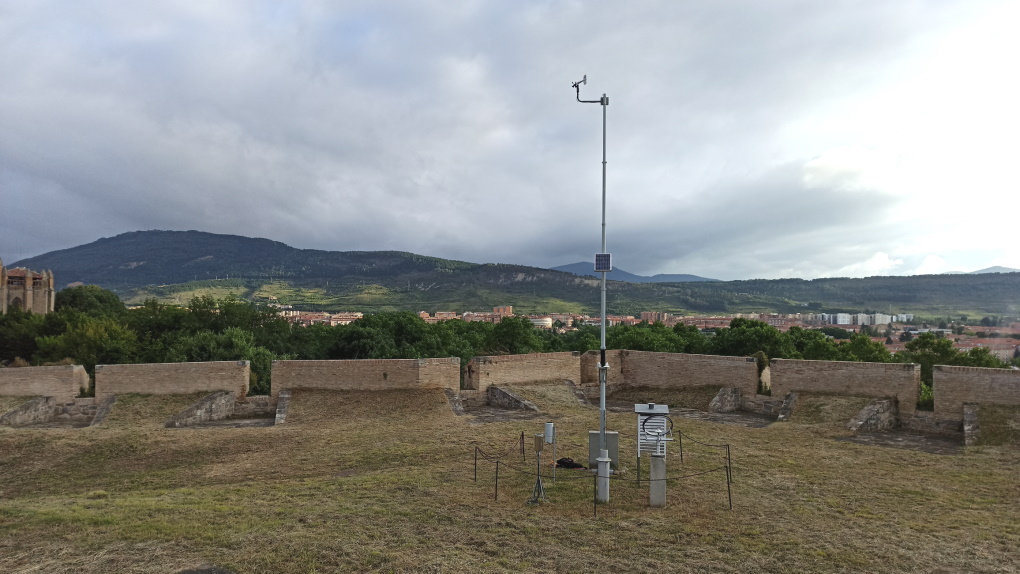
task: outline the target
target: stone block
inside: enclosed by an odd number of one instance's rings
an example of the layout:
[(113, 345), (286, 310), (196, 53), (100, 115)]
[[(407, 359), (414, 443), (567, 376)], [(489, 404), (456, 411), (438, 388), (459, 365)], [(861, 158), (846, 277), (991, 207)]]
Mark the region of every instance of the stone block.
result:
[(980, 432), (978, 416), (978, 405), (972, 404), (965, 404), (963, 408), (963, 428), (965, 445), (970, 446), (976, 444), (980, 437)]
[(276, 425), (284, 424), (286, 422), (287, 414), (292, 393), (290, 389), (286, 389), (279, 392), (277, 403), (275, 421)]
[(895, 399), (875, 399), (863, 408), (849, 421), (847, 428), (854, 432), (875, 432), (891, 430), (898, 425), (898, 411)]
[(791, 392), (784, 397), (781, 407), (779, 409), (777, 416), (777, 421), (789, 421), (796, 403), (799, 393)]
[(723, 387), (717, 394), (710, 403), (709, 408), (709, 412), (720, 413), (736, 412), (741, 406), (741, 393), (739, 388), (735, 387)]

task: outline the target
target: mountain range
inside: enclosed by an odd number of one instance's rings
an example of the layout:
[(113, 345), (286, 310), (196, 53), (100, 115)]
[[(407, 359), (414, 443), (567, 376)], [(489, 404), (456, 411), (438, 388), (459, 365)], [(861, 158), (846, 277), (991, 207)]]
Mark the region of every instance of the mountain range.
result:
[[(128, 302), (139, 302), (149, 297), (185, 302), (192, 296), (206, 294), (275, 301), (309, 309), (378, 311), (391, 310), (423, 310), (486, 311), (498, 305), (511, 305), (525, 313), (574, 312), (596, 313), (599, 308), (599, 284), (588, 262), (548, 269), (509, 264), (476, 264), (402, 252), (334, 251), (298, 249), (273, 240), (191, 231), (137, 231), (18, 261), (11, 265), (52, 270), (60, 286), (81, 282), (109, 288)], [(609, 281), (606, 303), (611, 314), (635, 314), (648, 310), (682, 313), (894, 311), (929, 315), (978, 314), (1017, 315), (1020, 310), (1020, 272), (997, 272), (980, 274), (891, 277), (719, 281), (688, 275), (642, 277), (620, 271), (619, 277), (638, 277), (646, 282)]]
[(970, 272), (958, 271), (947, 272), (944, 274), (978, 274), (1001, 273), (1009, 273), (1020, 272), (1020, 269), (1018, 269), (1000, 266), (995, 266)]
[[(714, 281), (720, 280), (685, 274), (657, 274), (653, 276), (644, 276), (633, 274), (618, 268), (607, 273), (607, 280), (622, 281), (634, 283), (664, 283), (687, 282)], [(579, 276), (601, 276), (594, 271), (594, 264), (590, 262), (579, 262), (550, 268), (554, 270), (563, 271)]]

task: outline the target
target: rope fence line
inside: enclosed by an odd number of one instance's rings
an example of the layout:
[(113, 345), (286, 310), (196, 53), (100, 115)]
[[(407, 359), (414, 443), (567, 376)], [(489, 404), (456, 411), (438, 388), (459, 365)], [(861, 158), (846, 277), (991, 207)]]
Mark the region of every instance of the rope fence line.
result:
[[(721, 471), (725, 474), (728, 503), (728, 508), (732, 510), (732, 493), (731, 489), (732, 473), (731, 453), (729, 444), (722, 444), (718, 445), (700, 442), (687, 436), (689, 441), (703, 446), (712, 448), (725, 449), (726, 463), (722, 465), (698, 472), (660, 479), (634, 479), (610, 475), (608, 480), (620, 482), (630, 482), (639, 487), (641, 483), (664, 482), (668, 484)], [(474, 483), (478, 481), (478, 462), (479, 456), (486, 461), (495, 464), (494, 499), (498, 501), (500, 466), (515, 472), (520, 475), (533, 477), (537, 479), (550, 478), (558, 478), (562, 480), (586, 480), (588, 476), (573, 476), (551, 475), (519, 468), (487, 453), (475, 445), (474, 458)], [(502, 456), (507, 457), (516, 450), (519, 444), (522, 458), (526, 462), (524, 447), (524, 431), (517, 440)], [(591, 473), (593, 488), (593, 514), (597, 518), (597, 485), (598, 473)], [(682, 451), (681, 447), (681, 463), (683, 462)], [(686, 436), (682, 433), (678, 431), (681, 436)]]
[[(690, 442), (706, 447), (716, 449), (725, 450), (726, 464), (728, 481), (732, 483), (732, 464), (731, 449), (729, 443), (719, 444), (712, 444), (699, 441), (693, 438), (679, 430), (675, 430), (678, 437), (678, 445), (680, 461), (684, 463), (684, 452), (683, 445), (685, 437)], [(637, 439), (638, 435), (634, 434), (617, 432), (620, 437)], [(640, 467), (638, 469), (640, 473)]]

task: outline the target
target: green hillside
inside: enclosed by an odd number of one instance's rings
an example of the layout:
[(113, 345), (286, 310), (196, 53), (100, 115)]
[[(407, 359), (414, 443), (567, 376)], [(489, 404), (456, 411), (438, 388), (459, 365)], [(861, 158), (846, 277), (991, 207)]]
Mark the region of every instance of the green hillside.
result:
[[(233, 295), (245, 298), (277, 301), (310, 309), (378, 311), (403, 310), (485, 310), (498, 305), (514, 305), (520, 312), (595, 312), (599, 306), (599, 285), (595, 277), (580, 277), (564, 272), (510, 264), (477, 264), (399, 252), (329, 251), (297, 249), (272, 240), (190, 231), (144, 231), (125, 234), (19, 261), (14, 265), (53, 270), (61, 286), (74, 282), (101, 285), (133, 303), (148, 297), (185, 302), (196, 294)], [(974, 314), (1017, 315), (1020, 311), (1020, 273), (894, 277), (758, 280), (719, 282), (659, 283), (609, 282), (607, 301), (611, 313), (634, 314), (646, 309), (682, 313), (888, 311), (935, 315)]]

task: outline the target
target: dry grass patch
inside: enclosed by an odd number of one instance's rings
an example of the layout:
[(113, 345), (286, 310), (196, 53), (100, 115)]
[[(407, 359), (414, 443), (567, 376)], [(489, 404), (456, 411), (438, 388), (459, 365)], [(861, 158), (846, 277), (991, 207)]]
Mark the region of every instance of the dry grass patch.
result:
[(204, 392), (190, 394), (172, 395), (118, 394), (109, 414), (100, 426), (110, 428), (136, 429), (155, 426), (162, 427), (167, 420), (185, 408), (194, 404), (209, 394)]
[(548, 381), (525, 384), (504, 385), (504, 388), (541, 407), (542, 412), (555, 416), (564, 416), (568, 414), (578, 414), (584, 412), (590, 412), (590, 407), (581, 404), (571, 388), (561, 381)]
[[(930, 572), (939, 568), (968, 572), (1009, 571), (1020, 540), (1019, 453), (1014, 449), (977, 448), (960, 456), (941, 456), (831, 441), (808, 425), (788, 424), (756, 429), (686, 419), (676, 421), (685, 434), (704, 442), (733, 444), (735, 511), (725, 510), (725, 484), (718, 472), (671, 485), (666, 509), (647, 509), (647, 486), (633, 484), (633, 439), (621, 436), (622, 473), (612, 482), (611, 501), (592, 519), (590, 475), (560, 472), (556, 482), (546, 481), (549, 503), (528, 507), (534, 461), (529, 447), (526, 462), (515, 451), (503, 461), (498, 500), (493, 500), (494, 464), (481, 464), (478, 483), (473, 482), (473, 448), (505, 452), (522, 434), (541, 432), (542, 421), (507, 421), (478, 426), (452, 414), (441, 391), (383, 392), (295, 391), (292, 400), (293, 423), (263, 428), (164, 429), (152, 425), (71, 430), (16, 429), (0, 433), (0, 572), (172, 572), (189, 565), (211, 562), (238, 572), (306, 573), (310, 572), (573, 571), (753, 572)], [(585, 460), (587, 431), (598, 426), (596, 409), (574, 408), (556, 385), (516, 386), (546, 412), (558, 412), (559, 455)], [(673, 447), (667, 460), (670, 477), (719, 464), (718, 453), (686, 445), (683, 466)], [(634, 414), (609, 412), (609, 428), (632, 434)]]
[(981, 405), (978, 410), (978, 419), (980, 434), (976, 445), (995, 446), (1020, 446), (1020, 407), (999, 405)]
[(864, 397), (815, 393), (799, 393), (791, 417), (791, 422), (802, 424), (815, 424), (840, 425), (844, 426), (867, 405), (875, 399), (871, 397)]
[(610, 397), (613, 401), (639, 403), (654, 402), (660, 404), (666, 404), (672, 407), (694, 409), (707, 412), (711, 401), (718, 393), (721, 387), (712, 385), (713, 386), (703, 386), (679, 388), (639, 387), (625, 387), (611, 392)]

